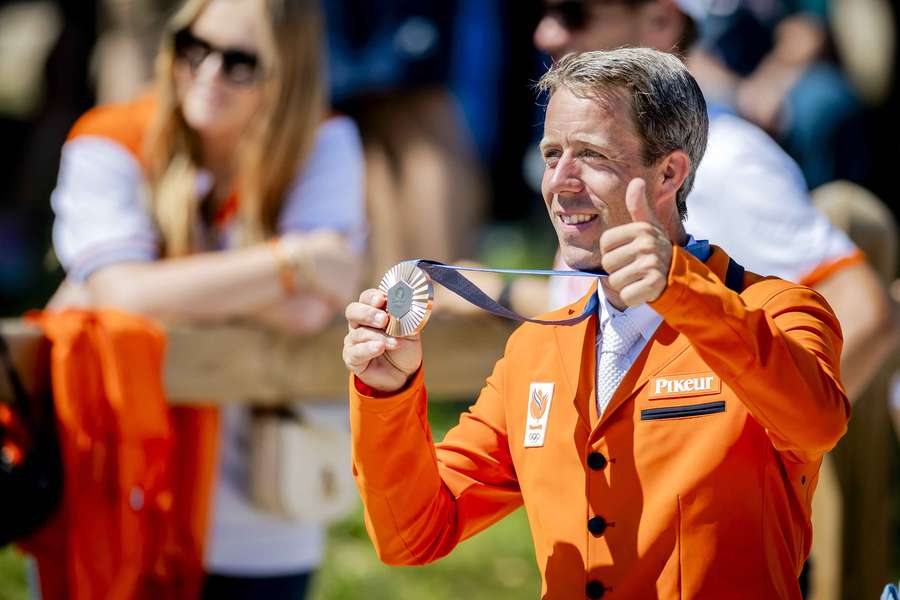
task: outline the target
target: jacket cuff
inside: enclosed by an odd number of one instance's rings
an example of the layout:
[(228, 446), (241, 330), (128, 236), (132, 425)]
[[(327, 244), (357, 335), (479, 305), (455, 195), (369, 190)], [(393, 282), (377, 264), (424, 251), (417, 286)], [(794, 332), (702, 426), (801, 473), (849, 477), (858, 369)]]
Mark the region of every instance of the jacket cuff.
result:
[(424, 370), (421, 365), (413, 376), (409, 379), (404, 387), (394, 392), (386, 393), (375, 390), (358, 379), (354, 374), (350, 374), (350, 393), (351, 409), (355, 409), (369, 413), (382, 413), (390, 411), (406, 403), (416, 396), (424, 386)]
[(675, 245), (673, 249), (673, 254), (667, 280), (667, 285), (660, 297), (648, 304), (660, 315), (664, 315), (680, 304), (685, 293), (689, 288), (690, 272), (696, 270), (697, 266), (707, 269), (707, 267), (694, 257), (682, 247)]

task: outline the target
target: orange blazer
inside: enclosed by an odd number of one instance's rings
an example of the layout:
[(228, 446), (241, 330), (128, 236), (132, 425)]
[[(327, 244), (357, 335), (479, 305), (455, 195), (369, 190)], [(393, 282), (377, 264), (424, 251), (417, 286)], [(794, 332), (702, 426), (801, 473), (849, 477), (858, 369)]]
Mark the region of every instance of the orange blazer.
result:
[[(542, 598), (556, 600), (579, 598), (801, 598), (797, 578), (811, 544), (810, 508), (822, 455), (844, 434), (851, 409), (838, 378), (842, 336), (835, 316), (822, 297), (807, 287), (746, 273), (741, 295), (723, 285), (729, 258), (717, 247), (705, 264), (676, 247), (666, 290), (651, 306), (665, 319), (623, 380), (602, 417), (598, 417), (595, 403), (596, 316), (574, 327), (523, 325), (513, 334), (478, 399), (440, 444), (433, 444), (426, 416), (427, 402), (421, 369), (403, 390), (389, 397), (371, 397), (351, 377), (350, 394), (354, 473), (365, 507), (366, 526), (381, 559), (392, 564), (423, 564), (444, 556), (461, 542), (525, 504), (542, 579)], [(588, 297), (549, 316), (562, 319), (580, 311)]]
[(111, 310), (46, 312), (32, 318), (40, 324), (51, 343), (51, 377), (64, 472), (63, 499), (58, 513), (40, 530), (21, 545), (38, 559), (42, 599), (49, 600), (194, 600), (199, 597), (204, 578), (203, 555), (216, 457), (217, 410), (191, 407), (168, 408), (163, 392), (162, 370), (165, 339), (160, 329), (147, 319)]

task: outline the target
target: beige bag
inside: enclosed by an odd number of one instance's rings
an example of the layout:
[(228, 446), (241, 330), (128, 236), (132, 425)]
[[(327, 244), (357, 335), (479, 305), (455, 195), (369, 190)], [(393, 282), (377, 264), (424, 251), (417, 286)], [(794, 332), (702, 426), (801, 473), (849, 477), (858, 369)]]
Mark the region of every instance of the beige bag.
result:
[(288, 408), (254, 408), (251, 423), (249, 468), (250, 496), (258, 508), (288, 519), (306, 522), (326, 524), (346, 516), (356, 505), (358, 497), (352, 474), (349, 432), (310, 425)]

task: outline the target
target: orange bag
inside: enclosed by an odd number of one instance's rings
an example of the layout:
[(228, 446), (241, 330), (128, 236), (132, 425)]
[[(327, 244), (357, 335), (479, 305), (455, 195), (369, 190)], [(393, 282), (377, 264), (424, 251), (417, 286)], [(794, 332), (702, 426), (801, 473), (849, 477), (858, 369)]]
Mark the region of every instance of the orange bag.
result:
[(64, 472), (62, 509), (39, 531), (21, 545), (37, 558), (43, 598), (49, 600), (104, 598), (110, 600), (193, 600), (200, 595), (204, 578), (203, 555), (216, 457), (218, 411), (213, 408), (169, 408), (163, 393), (162, 369), (165, 339), (159, 328), (147, 319), (110, 310), (71, 310), (33, 315), (51, 342), (51, 374)]

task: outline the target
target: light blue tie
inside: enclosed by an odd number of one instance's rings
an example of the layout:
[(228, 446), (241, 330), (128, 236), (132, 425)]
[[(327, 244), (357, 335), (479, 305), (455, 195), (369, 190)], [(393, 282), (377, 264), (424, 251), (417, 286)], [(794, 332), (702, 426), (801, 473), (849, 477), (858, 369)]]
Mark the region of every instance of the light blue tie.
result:
[(632, 319), (627, 313), (619, 313), (608, 318), (602, 326), (602, 330), (597, 349), (597, 368), (596, 377), (597, 403), (598, 415), (602, 415), (619, 385), (630, 367), (629, 352), (641, 336), (641, 332)]

